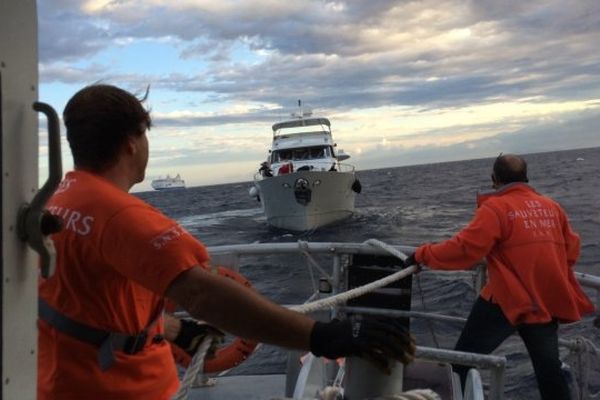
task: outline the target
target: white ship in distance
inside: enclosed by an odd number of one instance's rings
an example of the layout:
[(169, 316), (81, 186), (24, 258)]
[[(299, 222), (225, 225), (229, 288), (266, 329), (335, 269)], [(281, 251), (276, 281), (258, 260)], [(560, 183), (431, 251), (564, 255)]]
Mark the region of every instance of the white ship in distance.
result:
[(175, 177), (171, 177), (168, 175), (164, 178), (154, 179), (151, 183), (152, 188), (156, 190), (163, 190), (186, 189), (185, 182), (181, 177), (179, 173)]

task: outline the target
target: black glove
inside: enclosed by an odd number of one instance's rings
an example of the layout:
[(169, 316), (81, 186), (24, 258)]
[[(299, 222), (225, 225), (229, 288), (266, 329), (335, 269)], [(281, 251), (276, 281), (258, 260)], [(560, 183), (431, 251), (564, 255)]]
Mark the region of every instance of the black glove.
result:
[(415, 253), (413, 253), (409, 255), (408, 256), (404, 261), (404, 268), (409, 267), (413, 265), (418, 265), (418, 264), (415, 258)]
[(335, 319), (328, 323), (316, 322), (311, 333), (310, 342), (310, 351), (317, 356), (322, 356), (332, 359), (348, 356), (357, 356), (362, 357), (372, 362), (378, 367), (389, 374), (395, 359), (407, 365), (414, 358), (415, 346), (414, 339), (397, 320), (370, 317), (359, 320), (339, 320)]
[(206, 336), (211, 335), (215, 338), (212, 343), (207, 353), (207, 358), (214, 358), (218, 345), (222, 343), (224, 339), (224, 333), (217, 329), (209, 325), (189, 319), (181, 319), (181, 327), (178, 334), (173, 343), (185, 351), (191, 356), (194, 356), (198, 348), (205, 338)]

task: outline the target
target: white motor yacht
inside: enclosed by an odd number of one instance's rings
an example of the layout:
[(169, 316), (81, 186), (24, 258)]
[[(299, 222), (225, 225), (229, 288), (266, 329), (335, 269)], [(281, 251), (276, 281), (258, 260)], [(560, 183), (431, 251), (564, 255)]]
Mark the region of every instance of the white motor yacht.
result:
[(250, 190), (250, 194), (257, 197), (261, 202), (267, 222), (271, 226), (292, 231), (307, 231), (337, 222), (354, 214), (356, 194), (360, 192), (361, 186), (355, 175), (354, 166), (342, 162), (351, 156), (337, 149), (332, 137), (330, 121), (326, 118), (313, 116), (311, 111), (303, 109), (299, 100), (300, 112), (292, 114), (292, 119), (277, 123), (272, 126), (273, 135), (272, 144), (267, 161), (263, 162), (254, 180), (254, 185)]

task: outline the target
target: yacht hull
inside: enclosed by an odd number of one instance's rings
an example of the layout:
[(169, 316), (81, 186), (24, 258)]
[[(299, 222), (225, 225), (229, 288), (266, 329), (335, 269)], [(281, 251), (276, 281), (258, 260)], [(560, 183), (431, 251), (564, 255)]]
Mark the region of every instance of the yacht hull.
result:
[(349, 217), (354, 213), (356, 194), (352, 187), (356, 178), (353, 172), (317, 171), (300, 171), (294, 173), (265, 178), (255, 183), (266, 218), (268, 224), (274, 227), (294, 231), (305, 231), (314, 229), (337, 222)]

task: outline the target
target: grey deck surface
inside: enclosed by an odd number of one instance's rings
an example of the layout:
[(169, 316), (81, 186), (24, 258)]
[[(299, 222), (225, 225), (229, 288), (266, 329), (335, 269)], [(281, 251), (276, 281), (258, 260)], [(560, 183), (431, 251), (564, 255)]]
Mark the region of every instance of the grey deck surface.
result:
[[(217, 378), (217, 384), (212, 387), (193, 389), (188, 398), (193, 400), (269, 400), (285, 398), (285, 374), (277, 375), (252, 375), (230, 376)], [(404, 390), (429, 388), (437, 393), (444, 400), (451, 400), (453, 397), (450, 366), (446, 364), (417, 360), (407, 367), (405, 371)]]
[(285, 398), (285, 375), (259, 375), (229, 376), (217, 378), (217, 383), (215, 386), (206, 388), (194, 388), (187, 399), (194, 400), (267, 400)]
[(452, 371), (449, 364), (420, 360), (416, 360), (406, 367), (403, 388), (406, 391), (414, 389), (430, 389), (437, 393), (443, 400), (453, 400), (452, 375)]

